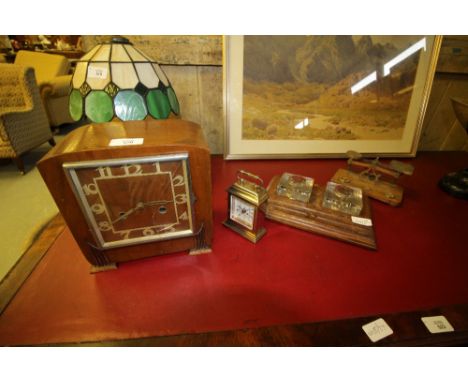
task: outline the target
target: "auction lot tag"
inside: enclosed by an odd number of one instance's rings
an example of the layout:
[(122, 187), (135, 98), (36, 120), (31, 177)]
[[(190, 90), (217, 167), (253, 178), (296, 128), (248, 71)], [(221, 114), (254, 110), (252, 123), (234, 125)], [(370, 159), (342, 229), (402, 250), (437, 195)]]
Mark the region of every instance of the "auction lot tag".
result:
[(107, 79), (108, 75), (108, 71), (106, 67), (97, 66), (89, 65), (88, 68), (87, 72), (89, 78), (100, 79)]
[(144, 138), (122, 138), (120, 139), (111, 139), (109, 146), (122, 146), (135, 145), (139, 145), (143, 144), (144, 140)]
[(362, 225), (367, 226), (372, 226), (372, 220), (367, 218), (358, 217), (354, 216), (351, 217), (353, 223)]
[(428, 317), (421, 317), (422, 321), (430, 332), (431, 333), (437, 333), (450, 332), (455, 331), (453, 327), (444, 316), (432, 316)]
[(362, 327), (364, 331), (370, 339), (374, 343), (394, 333), (393, 331), (383, 319), (380, 318), (363, 326)]

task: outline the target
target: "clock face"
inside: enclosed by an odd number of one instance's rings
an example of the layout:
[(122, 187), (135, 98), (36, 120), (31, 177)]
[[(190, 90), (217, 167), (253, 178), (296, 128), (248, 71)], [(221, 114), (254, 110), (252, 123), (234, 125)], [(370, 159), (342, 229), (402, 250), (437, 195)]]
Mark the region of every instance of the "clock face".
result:
[(193, 235), (192, 195), (188, 163), (188, 154), (176, 154), (148, 157), (92, 161), (63, 164), (99, 248), (108, 248)]
[(245, 227), (250, 230), (252, 230), (254, 226), (255, 210), (255, 206), (231, 194), (230, 205), (230, 219)]

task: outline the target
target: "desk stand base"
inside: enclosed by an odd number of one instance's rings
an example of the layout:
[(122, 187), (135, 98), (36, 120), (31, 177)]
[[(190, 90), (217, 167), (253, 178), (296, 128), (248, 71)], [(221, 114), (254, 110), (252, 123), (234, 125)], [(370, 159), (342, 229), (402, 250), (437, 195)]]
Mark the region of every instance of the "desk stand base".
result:
[(320, 185), (314, 185), (311, 197), (308, 203), (293, 200), (276, 194), (276, 187), (279, 180), (279, 176), (275, 176), (270, 183), (268, 187), (269, 198), (264, 210), (266, 218), (297, 228), (337, 239), (362, 246), (371, 249), (376, 249), (376, 243), (372, 224), (370, 203), (368, 197), (363, 196), (363, 208), (359, 217), (371, 225), (364, 225), (353, 222), (352, 216), (347, 214), (322, 207), (322, 203), (324, 190)]

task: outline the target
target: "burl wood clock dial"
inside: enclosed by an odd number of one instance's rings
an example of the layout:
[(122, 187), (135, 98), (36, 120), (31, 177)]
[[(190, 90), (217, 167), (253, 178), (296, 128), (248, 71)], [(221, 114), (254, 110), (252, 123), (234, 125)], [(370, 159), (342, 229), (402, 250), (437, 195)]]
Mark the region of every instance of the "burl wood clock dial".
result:
[[(38, 167), (66, 222), (86, 258), (93, 266), (104, 266), (109, 264), (188, 249), (194, 252), (209, 251), (212, 238), (211, 182), (209, 151), (199, 125), (179, 120), (152, 121), (114, 122), (84, 126), (70, 133), (61, 144), (52, 150), (39, 162)], [(109, 146), (109, 142), (123, 138), (134, 138), (142, 143), (135, 145)]]
[(66, 163), (63, 165), (72, 184), (85, 216), (100, 248), (108, 248), (193, 235), (194, 233), (192, 205), (194, 196), (192, 195), (187, 153), (137, 158), (126, 158), (114, 160)]

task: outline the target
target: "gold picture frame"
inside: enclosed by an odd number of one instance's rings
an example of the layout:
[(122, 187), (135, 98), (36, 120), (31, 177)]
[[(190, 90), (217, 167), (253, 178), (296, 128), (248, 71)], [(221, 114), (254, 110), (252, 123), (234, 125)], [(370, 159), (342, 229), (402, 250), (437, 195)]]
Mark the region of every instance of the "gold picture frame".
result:
[(416, 154), (424, 116), (431, 89), (441, 43), (442, 36), (224, 36), (223, 47), (224, 112), (226, 129), (224, 159), (257, 159), (331, 157), (343, 157), (347, 151), (352, 150), (369, 155), (410, 157)]

